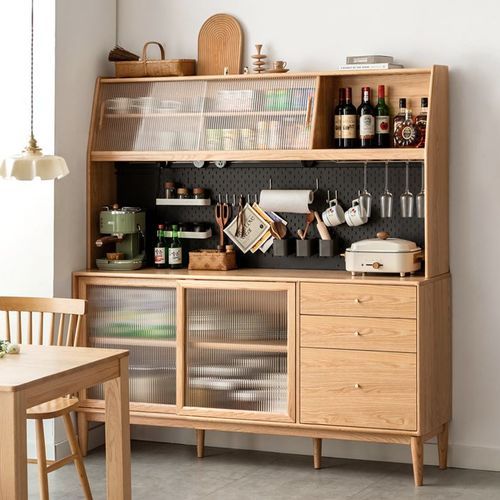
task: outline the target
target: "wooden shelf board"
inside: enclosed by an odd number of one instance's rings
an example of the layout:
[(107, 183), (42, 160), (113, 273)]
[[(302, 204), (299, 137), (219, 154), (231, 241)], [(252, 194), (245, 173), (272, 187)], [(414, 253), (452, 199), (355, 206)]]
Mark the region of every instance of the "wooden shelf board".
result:
[(106, 113), (103, 117), (112, 119), (119, 118), (183, 118), (222, 117), (247, 116), (301, 116), (305, 116), (307, 110), (282, 110), (278, 111), (274, 110), (269, 110), (265, 111), (230, 111), (208, 112), (185, 112), (163, 113)]
[(107, 343), (111, 345), (122, 346), (159, 347), (176, 347), (176, 338), (162, 339), (153, 339), (145, 337), (140, 338), (116, 337), (109, 337), (93, 337), (96, 338), (103, 339)]
[(203, 341), (193, 340), (188, 343), (193, 347), (200, 348), (224, 350), (233, 350), (259, 352), (280, 352), (287, 353), (287, 344), (283, 341), (261, 341), (257, 340), (224, 342), (212, 341)]
[(383, 149), (336, 149), (280, 150), (249, 150), (227, 151), (93, 151), (90, 155), (91, 161), (99, 162), (112, 161), (180, 161), (190, 162), (195, 160), (210, 161), (224, 160), (229, 161), (299, 161), (303, 160), (316, 161), (407, 161), (425, 161), (425, 149), (405, 148), (385, 148)]

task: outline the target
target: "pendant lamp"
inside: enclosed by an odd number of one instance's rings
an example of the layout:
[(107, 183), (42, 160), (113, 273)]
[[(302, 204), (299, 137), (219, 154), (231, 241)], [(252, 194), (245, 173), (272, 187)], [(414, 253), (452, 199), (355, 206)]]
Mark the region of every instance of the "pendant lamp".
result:
[(43, 180), (50, 180), (59, 179), (70, 173), (66, 163), (62, 157), (51, 155), (44, 155), (34, 136), (33, 127), (34, 106), (33, 102), (34, 88), (34, 72), (33, 68), (34, 54), (34, 0), (31, 0), (31, 45), (30, 70), (31, 80), (30, 94), (31, 98), (30, 105), (31, 132), (28, 144), (21, 154), (6, 158), (0, 161), (0, 178), (14, 178), (20, 180), (32, 180), (36, 178)]

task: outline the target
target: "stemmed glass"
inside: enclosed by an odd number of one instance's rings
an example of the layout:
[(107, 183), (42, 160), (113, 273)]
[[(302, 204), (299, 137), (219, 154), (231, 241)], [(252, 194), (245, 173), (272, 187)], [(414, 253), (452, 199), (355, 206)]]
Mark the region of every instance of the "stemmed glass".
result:
[(405, 169), (406, 183), (405, 192), (400, 196), (401, 216), (404, 218), (410, 218), (413, 216), (414, 202), (414, 198), (413, 194), (409, 190), (409, 161), (406, 161), (406, 171)]
[(381, 218), (388, 218), (392, 217), (393, 205), (393, 197), (392, 193), (388, 189), (388, 163), (386, 160), (385, 165), (385, 186), (383, 194), (380, 196), (380, 200)]
[(421, 188), (420, 192), (416, 196), (416, 214), (418, 218), (425, 218), (425, 191), (424, 170), (424, 166), (422, 163), (421, 170)]
[(364, 162), (364, 170), (363, 174), (364, 178), (364, 186), (362, 191), (359, 196), (359, 203), (364, 211), (366, 217), (370, 217), (371, 213), (372, 196), (367, 190), (367, 162)]

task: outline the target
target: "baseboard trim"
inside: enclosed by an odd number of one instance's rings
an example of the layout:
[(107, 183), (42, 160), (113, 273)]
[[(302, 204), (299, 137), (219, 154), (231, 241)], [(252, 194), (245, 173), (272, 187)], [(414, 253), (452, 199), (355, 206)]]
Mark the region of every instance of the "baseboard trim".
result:
[[(312, 455), (312, 440), (308, 438), (262, 435), (224, 432), (218, 431), (207, 431), (205, 441), (207, 446), (306, 455)], [(370, 443), (334, 440), (323, 440), (322, 455), (326, 457), (343, 458), (403, 463), (411, 463), (411, 455), (409, 446), (394, 444)], [(448, 463), (450, 467), (495, 471), (500, 471), (500, 448), (492, 448), (454, 444), (450, 444), (449, 450)], [(132, 439), (144, 441), (163, 442), (191, 445), (196, 443), (194, 430), (186, 429), (161, 428), (149, 426), (137, 426), (133, 425), (131, 432)], [(437, 444), (431, 441), (425, 444), (424, 459), (426, 465), (438, 465)]]

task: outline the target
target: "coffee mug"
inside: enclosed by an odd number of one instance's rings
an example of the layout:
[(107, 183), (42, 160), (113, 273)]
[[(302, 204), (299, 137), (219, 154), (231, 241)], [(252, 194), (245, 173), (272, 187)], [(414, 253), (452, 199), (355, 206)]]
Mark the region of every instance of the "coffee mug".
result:
[(333, 227), (345, 223), (345, 214), (343, 209), (336, 199), (330, 201), (330, 207), (323, 211), (322, 215), (322, 219), (326, 226)]
[(276, 70), (281, 70), (286, 68), (287, 62), (285, 61), (278, 60), (273, 62), (273, 68)]
[(346, 223), (350, 226), (359, 226), (364, 224), (368, 221), (368, 217), (366, 216), (366, 212), (360, 204), (359, 199), (354, 199), (352, 205), (345, 213), (345, 217)]

